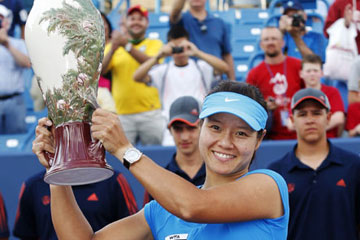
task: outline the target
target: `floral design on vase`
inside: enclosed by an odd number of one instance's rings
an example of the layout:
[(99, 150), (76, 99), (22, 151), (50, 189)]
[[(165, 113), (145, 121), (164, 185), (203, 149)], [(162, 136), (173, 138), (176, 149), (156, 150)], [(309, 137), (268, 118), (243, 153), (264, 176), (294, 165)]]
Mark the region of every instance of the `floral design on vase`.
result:
[[(55, 34), (61, 34), (66, 40), (63, 50), (63, 56), (68, 55), (71, 51), (75, 56), (77, 64), (77, 69), (69, 69), (66, 73), (61, 76), (63, 82), (61, 87), (46, 90), (46, 92), (41, 89), (44, 95), (49, 112), (49, 116), (56, 126), (65, 122), (90, 122), (92, 114), (97, 106), (96, 100), (98, 81), (102, 67), (101, 65), (105, 41), (104, 36), (104, 28), (100, 14), (88, 0), (71, 0), (78, 4), (81, 11), (68, 3), (64, 0), (62, 3), (62, 8), (52, 8), (44, 13), (40, 19), (39, 23), (48, 22), (47, 31), (48, 35)], [(42, 78), (36, 77), (40, 87)]]

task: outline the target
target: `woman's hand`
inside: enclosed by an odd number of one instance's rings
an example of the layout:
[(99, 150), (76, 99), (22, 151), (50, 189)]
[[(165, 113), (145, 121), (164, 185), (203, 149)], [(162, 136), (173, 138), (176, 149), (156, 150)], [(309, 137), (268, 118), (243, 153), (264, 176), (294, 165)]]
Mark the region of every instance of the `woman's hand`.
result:
[(117, 114), (102, 109), (98, 109), (93, 113), (92, 120), (92, 124), (91, 129), (93, 138), (99, 140), (104, 146), (107, 151), (118, 158), (122, 163), (123, 159), (123, 155), (128, 148), (132, 146), (128, 140), (122, 127), (119, 118)]
[(36, 137), (34, 141), (33, 142), (32, 150), (37, 156), (41, 164), (48, 170), (50, 166), (48, 161), (49, 159), (45, 157), (45, 152), (54, 153), (55, 151), (54, 128), (52, 122), (47, 118), (41, 118), (38, 122), (38, 126), (37, 126), (35, 131)]

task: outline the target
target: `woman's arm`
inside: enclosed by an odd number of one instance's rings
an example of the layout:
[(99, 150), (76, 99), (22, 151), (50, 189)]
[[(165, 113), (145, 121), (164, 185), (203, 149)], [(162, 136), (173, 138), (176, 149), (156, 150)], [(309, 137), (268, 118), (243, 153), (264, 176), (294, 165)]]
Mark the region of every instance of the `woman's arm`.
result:
[[(275, 181), (269, 176), (262, 174), (252, 174), (235, 181), (205, 190), (199, 189), (195, 186), (182, 178), (171, 172), (164, 169), (156, 164), (149, 158), (143, 155), (140, 160), (130, 166), (130, 171), (140, 182), (151, 195), (166, 209), (173, 214), (187, 221), (200, 222), (227, 222), (244, 221), (265, 218), (275, 218), (283, 215), (283, 206), (279, 190)], [(126, 150), (131, 146), (124, 133), (117, 115), (100, 109), (97, 109), (93, 114), (91, 130), (94, 138), (103, 142), (104, 146), (107, 150), (121, 161)]]
[[(151, 231), (146, 221), (143, 210), (136, 214), (113, 223), (95, 233), (81, 211), (77, 203), (72, 190), (71, 186), (60, 186), (50, 185), (51, 201), (51, 214), (55, 230), (59, 239), (85, 240), (89, 240), (93, 239), (102, 240), (118, 239), (120, 235), (122, 239), (138, 240), (147, 239), (153, 239)], [(51, 122), (46, 118), (40, 119), (36, 131), (36, 138), (33, 144), (33, 151), (38, 157), (42, 165), (44, 165), (48, 170), (49, 164), (44, 155), (44, 151), (54, 152), (53, 128)], [(52, 131), (47, 130), (51, 127)]]

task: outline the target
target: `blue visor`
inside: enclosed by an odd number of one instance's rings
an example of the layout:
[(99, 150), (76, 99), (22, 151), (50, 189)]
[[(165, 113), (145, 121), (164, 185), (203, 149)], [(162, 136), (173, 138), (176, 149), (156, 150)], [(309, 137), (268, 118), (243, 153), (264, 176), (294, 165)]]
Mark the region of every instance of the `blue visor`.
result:
[(229, 113), (234, 115), (240, 118), (246, 122), (253, 130), (258, 131), (265, 128), (268, 115), (265, 109), (259, 103), (252, 99), (246, 96), (237, 93), (231, 92), (219, 92), (209, 95), (205, 98), (199, 118), (203, 119), (217, 113)]

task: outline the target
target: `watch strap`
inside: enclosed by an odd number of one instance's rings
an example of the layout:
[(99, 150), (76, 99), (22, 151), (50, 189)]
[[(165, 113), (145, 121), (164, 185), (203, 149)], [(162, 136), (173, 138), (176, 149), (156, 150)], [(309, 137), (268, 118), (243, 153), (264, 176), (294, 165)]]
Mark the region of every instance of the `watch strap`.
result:
[(123, 159), (123, 164), (129, 171), (130, 165), (131, 165), (129, 161), (127, 161), (124, 157)]

